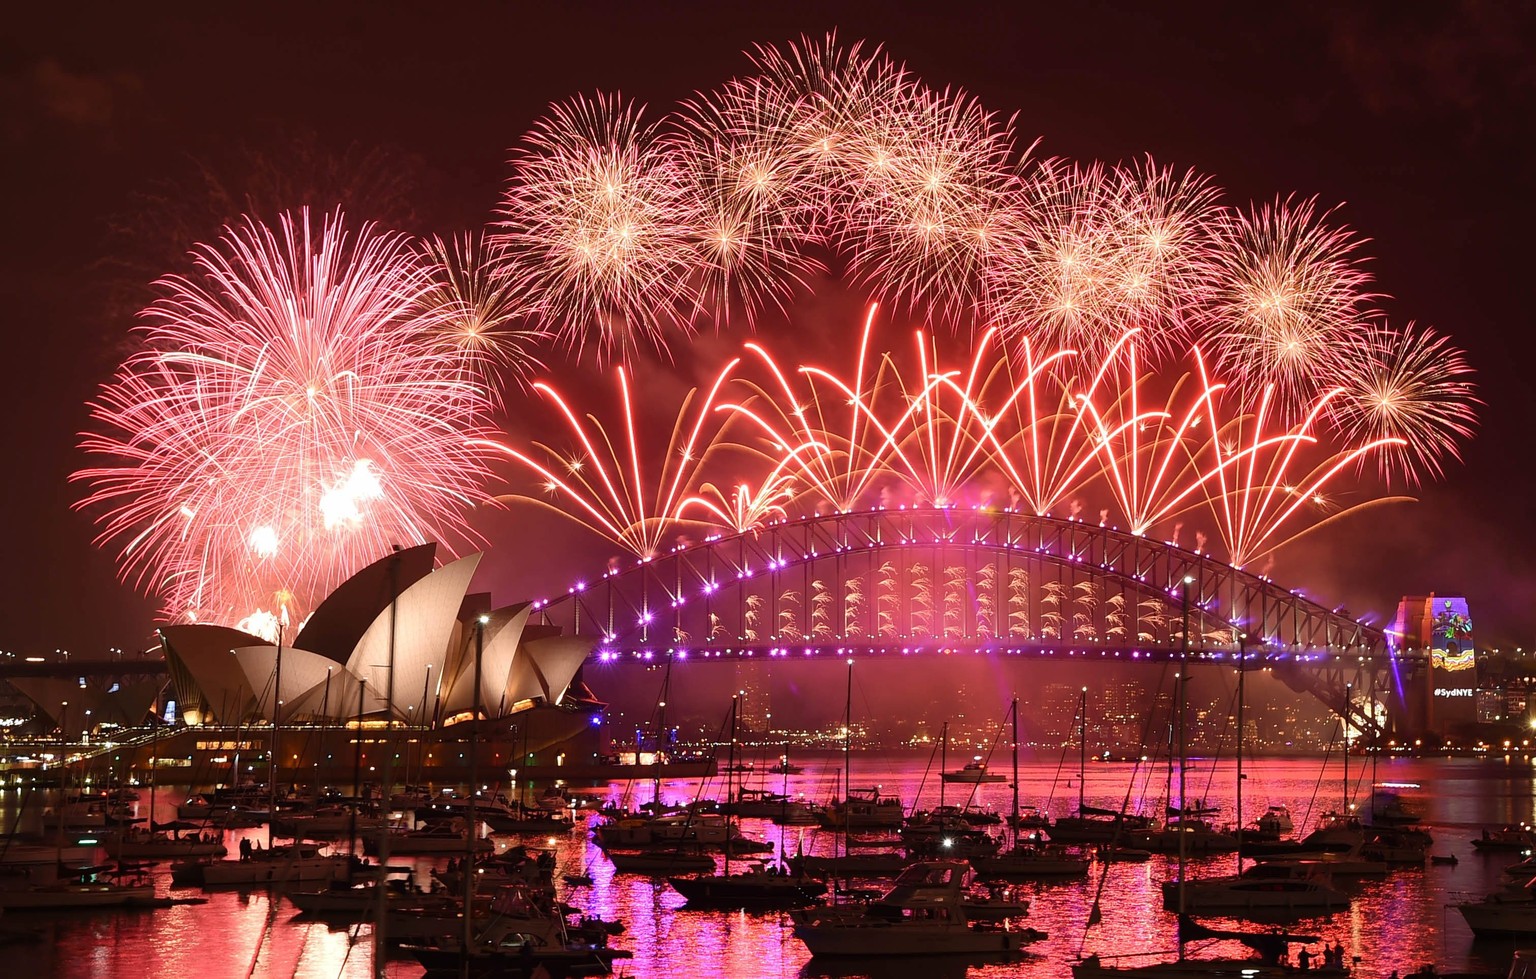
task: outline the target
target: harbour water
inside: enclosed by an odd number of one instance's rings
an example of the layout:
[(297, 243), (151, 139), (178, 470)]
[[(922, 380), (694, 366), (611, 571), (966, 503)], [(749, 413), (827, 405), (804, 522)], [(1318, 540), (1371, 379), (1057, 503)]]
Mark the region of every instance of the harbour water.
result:
[[(1173, 949), (1174, 915), (1162, 910), (1159, 884), (1175, 874), (1176, 860), (1158, 855), (1146, 863), (1093, 864), (1087, 879), (1022, 885), (1032, 902), (1027, 923), (1050, 936), (1009, 961), (813, 961), (780, 914), (689, 910), (664, 880), (617, 873), (581, 829), (559, 838), (495, 838), (499, 849), (517, 842), (555, 848), (559, 874), (588, 871), (593, 885), (561, 889), (565, 902), (626, 926), (612, 944), (634, 952), (620, 973), (638, 977), (949, 976), (1063, 977), (1081, 954), (1111, 955)], [(1435, 841), (1430, 853), (1458, 858), (1455, 864), (1433, 863), (1342, 884), (1354, 899), (1349, 909), (1324, 918), (1286, 919), (1285, 930), (1317, 936), (1358, 956), (1357, 977), (1404, 975), (1432, 962), (1441, 971), (1503, 973), (1517, 944), (1475, 940), (1450, 902), (1494, 890), (1501, 871), (1519, 855), (1480, 853), (1470, 842), (1486, 827), (1536, 821), (1530, 766), (1513, 759), (1382, 759), (1373, 776), (1420, 810)], [(371, 928), (300, 917), (279, 893), (172, 888), (168, 870), (156, 870), (158, 894), (207, 897), (207, 903), (146, 910), (7, 916), (4, 927), (36, 930), (36, 940), (6, 949), (19, 975), (83, 979), (155, 976), (363, 977), (374, 974)], [(1345, 800), (1344, 766), (1337, 757), (1326, 763), (1316, 759), (1261, 759), (1245, 763), (1244, 810), (1251, 819), (1270, 805), (1287, 805), (1301, 830)], [(1162, 769), (1121, 763), (1090, 764), (1081, 794), (1090, 805), (1154, 812), (1163, 804), (1168, 779)], [(939, 802), (940, 785), (925, 756), (855, 754), (852, 782), (928, 806)], [(1020, 802), (1061, 815), (1078, 804), (1077, 768), (1034, 762), (1020, 768)], [(804, 773), (790, 776), (749, 774), (738, 776), (745, 784), (825, 802), (835, 794), (844, 766), (840, 755), (804, 759)], [(1231, 819), (1235, 780), (1231, 761), (1195, 760), (1186, 775), (1189, 797), (1223, 809), (1219, 820)], [(832, 831), (744, 820), (745, 834), (771, 842), (783, 853), (834, 854), (839, 840)], [(1010, 784), (944, 785), (945, 801), (1006, 812), (1013, 801)], [(651, 783), (614, 783), (577, 791), (586, 797), (639, 804), (650, 799)], [(1349, 759), (1352, 798), (1363, 813), (1369, 807), (1373, 773), (1358, 757)], [(689, 802), (702, 793), (696, 781), (672, 781), (659, 786), (664, 801)], [(1230, 855), (1190, 860), (1191, 875), (1231, 872), (1237, 859)], [(403, 956), (387, 963), (390, 977), (419, 977), (421, 966)], [(394, 858), (393, 863), (414, 862), (420, 883), (447, 858)], [(172, 819), (177, 796), (163, 790), (157, 797), (157, 819)], [(723, 776), (701, 790), (705, 798), (724, 798)], [(242, 834), (265, 840), (265, 829), (227, 834), (231, 854)], [(13, 791), (2, 798), (9, 826), (18, 802)], [(1254, 929), (1251, 923), (1206, 919), (1209, 923)], [(1087, 926), (1096, 896), (1102, 920)], [(138, 814), (149, 815), (146, 792)]]

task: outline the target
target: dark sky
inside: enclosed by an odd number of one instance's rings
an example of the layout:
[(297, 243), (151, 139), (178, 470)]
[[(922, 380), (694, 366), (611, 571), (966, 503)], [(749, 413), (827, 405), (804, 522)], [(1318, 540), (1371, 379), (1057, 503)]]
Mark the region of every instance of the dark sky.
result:
[[(1044, 154), (1119, 161), (1143, 155), (1212, 174), (1235, 201), (1314, 193), (1364, 236), (1394, 323), (1416, 320), (1451, 334), (1470, 354), (1486, 403), (1481, 431), (1443, 483), (1424, 487), (1421, 503), (1379, 510), (1284, 557), (1274, 577), (1361, 612), (1388, 612), (1402, 593), (1466, 593), (1483, 643), (1536, 642), (1536, 572), (1532, 566), (1530, 358), (1533, 202), (1529, 130), (1536, 113), (1536, 9), (1529, 3), (1228, 4), (1038, 3), (807, 4), (778, 1), (760, 4), (582, 4), (34, 4), (10, 13), (0, 48), (0, 167), (4, 167), (0, 316), (4, 316), (5, 528), (0, 586), (0, 648), (27, 653), (63, 646), (86, 655), (146, 641), (155, 604), (116, 582), (111, 557), (93, 548), (89, 519), (71, 510), (85, 402), (120, 360), (130, 319), (116, 296), (136, 268), (151, 276), (184, 200), (208, 196), (194, 160), (232, 180), (263, 169), (248, 158), (308, 140), (376, 171), (381, 157), (411, 196), (379, 192), (409, 231), (453, 231), (485, 221), (506, 175), (507, 152), (551, 100), (616, 89), (661, 109), (746, 70), (745, 48), (836, 28), (843, 38), (879, 41), (933, 86), (961, 86), (1016, 122), (1024, 143), (1041, 136)], [(499, 559), (522, 561), (503, 540)]]

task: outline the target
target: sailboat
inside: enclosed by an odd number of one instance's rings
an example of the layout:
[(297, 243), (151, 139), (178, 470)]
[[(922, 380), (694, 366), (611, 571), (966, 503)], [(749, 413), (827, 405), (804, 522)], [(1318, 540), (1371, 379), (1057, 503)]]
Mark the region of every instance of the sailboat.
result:
[(218, 832), (204, 833), (200, 824), (177, 820), (164, 824), (155, 823), (159, 760), (158, 751), (160, 719), (155, 716), (151, 764), (149, 810), (149, 829), (145, 830), (135, 825), (123, 831), (111, 848), (120, 862), (126, 858), (145, 859), (224, 857), (227, 852)]
[[(1289, 947), (1294, 944), (1307, 945), (1321, 941), (1317, 936), (1287, 934), (1282, 932), (1256, 933), (1214, 930), (1197, 923), (1187, 914), (1190, 883), (1186, 878), (1187, 847), (1179, 846), (1177, 878), (1172, 893), (1177, 914), (1177, 957), (1172, 961), (1138, 964), (1113, 964), (1104, 961), (1098, 954), (1089, 954), (1073, 965), (1073, 979), (1209, 979), (1223, 977), (1247, 979), (1288, 979), (1301, 973), (1322, 976), (1349, 976), (1348, 966), (1322, 965), (1315, 969), (1307, 968), (1310, 956), (1300, 957), (1297, 965), (1290, 964)], [(1176, 720), (1178, 750), (1180, 755), (1180, 806), (1184, 802), (1183, 761), (1188, 757), (1185, 734), (1186, 690), (1189, 656), (1189, 615), (1188, 586), (1194, 582), (1187, 576), (1183, 582), (1184, 610), (1182, 667), (1177, 677)], [(1186, 945), (1202, 939), (1238, 942), (1254, 952), (1254, 956), (1187, 956)], [(1242, 665), (1240, 659), (1239, 699), (1241, 703)]]
[[(173, 879), (178, 883), (196, 883), (208, 888), (227, 886), (262, 886), (310, 883), (344, 882), (350, 879), (354, 861), (347, 855), (321, 855), (319, 846), (297, 842), (285, 845), (275, 844), (274, 818), (268, 821), (267, 847), (243, 850), (241, 858), (210, 861), (190, 860), (173, 865)], [(281, 698), (282, 636), (287, 613), (284, 609), (284, 621), (279, 627), (273, 672), (271, 745), (268, 754), (268, 811), (275, 816), (277, 808), (278, 744), (281, 727)]]
[(1076, 815), (1060, 817), (1050, 826), (1049, 833), (1053, 841), (1069, 844), (1107, 844), (1126, 839), (1129, 833), (1151, 830), (1152, 826), (1151, 818), (1118, 810), (1089, 806), (1085, 800), (1087, 689), (1085, 685), (1081, 691), (1079, 714), (1079, 744), (1078, 803)]
[[(749, 864), (746, 871), (731, 873), (731, 846), (724, 849), (724, 866), (722, 872), (668, 878), (669, 884), (687, 899), (689, 907), (801, 907), (812, 903), (827, 891), (827, 884), (807, 876), (791, 875), (778, 866), (767, 867), (756, 861)], [(730, 737), (729, 760), (734, 763), (739, 696), (733, 699), (730, 719)], [(732, 770), (729, 763), (725, 771)]]
[(962, 885), (969, 868), (961, 861), (923, 861), (906, 868), (884, 896), (856, 909), (838, 905), (791, 912), (794, 934), (815, 957), (858, 956), (1006, 955), (1019, 952), (1024, 945), (1047, 938), (1044, 932), (973, 920), (968, 914)]
[(1012, 845), (1009, 850), (991, 855), (972, 855), (969, 860), (979, 875), (1019, 877), (1065, 877), (1086, 875), (1089, 864), (1088, 859), (1069, 852), (1059, 846), (1042, 846), (1028, 840), (1020, 842), (1018, 756), (1018, 700), (1015, 696), (1010, 709), (1012, 724), (1012, 776), (1013, 794)]

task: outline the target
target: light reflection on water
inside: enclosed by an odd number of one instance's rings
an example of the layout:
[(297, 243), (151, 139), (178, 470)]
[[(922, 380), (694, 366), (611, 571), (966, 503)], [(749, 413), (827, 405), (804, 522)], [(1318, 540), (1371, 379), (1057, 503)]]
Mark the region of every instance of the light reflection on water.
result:
[[(635, 953), (623, 970), (637, 977), (866, 976), (1064, 977), (1081, 953), (1114, 954), (1172, 949), (1173, 916), (1161, 910), (1159, 883), (1175, 873), (1173, 859), (1095, 866), (1087, 880), (1023, 885), (1032, 902), (1028, 925), (1050, 934), (1024, 957), (1000, 962), (911, 961), (812, 962), (779, 913), (679, 911), (683, 900), (661, 880), (615, 874), (594, 843), (575, 833), (556, 842), (558, 874), (589, 870), (595, 884), (566, 890), (567, 902), (627, 925), (614, 944)], [(1286, 921), (1284, 929), (1342, 943), (1361, 960), (1359, 976), (1403, 975), (1430, 961), (1445, 969), (1503, 972), (1515, 945), (1473, 940), (1460, 915), (1445, 905), (1458, 896), (1487, 894), (1514, 855), (1480, 855), (1469, 842), (1484, 825), (1536, 820), (1531, 784), (1494, 760), (1397, 761), (1381, 765), (1376, 780), (1420, 784), (1402, 794), (1423, 809), (1436, 840), (1432, 853), (1457, 855), (1458, 865), (1411, 868), (1346, 886), (1355, 899), (1350, 909), (1327, 918)], [(205, 894), (209, 903), (143, 911), (40, 916), (10, 915), (6, 922), (42, 929), (41, 943), (21, 946), (29, 973), (69, 979), (197, 975), (345, 979), (372, 975), (371, 930), (296, 918), (292, 906), (261, 891)], [(1321, 775), (1316, 760), (1265, 760), (1247, 764), (1243, 807), (1251, 816), (1271, 804), (1287, 804), (1299, 822), (1341, 802), (1344, 770), (1336, 759)], [(1130, 785), (1133, 807), (1153, 812), (1160, 804), (1166, 776), (1120, 764), (1092, 765), (1083, 791), (1087, 803), (1118, 808)], [(926, 758), (855, 756), (854, 785), (876, 784), (910, 802), (920, 792), (925, 805), (938, 803), (939, 787), (924, 771)], [(1075, 805), (1079, 787), (1053, 765), (1031, 765), (1020, 767), (1020, 802), (1045, 806), (1057, 814)], [(747, 820), (744, 831), (793, 853), (831, 854), (837, 841), (832, 833)], [(1190, 795), (1231, 810), (1233, 773), (1228, 762), (1203, 762), (1189, 775)], [(815, 801), (830, 798), (841, 772), (841, 758), (808, 761), (805, 773), (789, 779), (789, 789)], [(977, 786), (975, 802), (1003, 812), (1012, 803), (1009, 785)], [(1226, 856), (1191, 861), (1191, 875), (1229, 872), (1236, 859)], [(664, 782), (662, 798), (685, 801), (695, 797), (696, 782)], [(1352, 758), (1351, 777), (1363, 808), (1371, 779)], [(391, 961), (389, 976), (420, 975), (413, 960)], [(945, 786), (946, 802), (966, 802), (970, 786)], [(169, 818), (176, 799), (160, 793), (158, 818)], [(749, 784), (779, 790), (783, 779), (747, 777)], [(1097, 893), (1103, 921), (1084, 932)], [(649, 798), (650, 784), (629, 786), (634, 804)], [(592, 794), (617, 799), (627, 786), (616, 784)], [(418, 880), (442, 861), (417, 859)], [(1252, 923), (1207, 919), (1209, 924), (1253, 929)], [(200, 891), (177, 889), (175, 896), (203, 896)], [(718, 781), (706, 795), (725, 794)]]

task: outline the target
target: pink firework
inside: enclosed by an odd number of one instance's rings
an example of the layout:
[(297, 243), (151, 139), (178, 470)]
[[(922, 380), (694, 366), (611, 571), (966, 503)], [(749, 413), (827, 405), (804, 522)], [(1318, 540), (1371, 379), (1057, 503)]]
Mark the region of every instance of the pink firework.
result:
[(348, 233), (340, 215), (313, 223), (307, 210), (270, 228), (250, 219), (228, 231), (218, 245), (198, 246), (195, 275), (160, 280), (161, 297), (143, 311), (145, 350), (129, 359), (90, 405), (98, 429), (82, 436), (81, 447), (98, 462), (72, 475), (91, 487), (80, 506), (100, 511), (101, 541), (117, 546), (123, 575), (163, 598), (169, 614), (228, 622), (285, 604), (299, 615), (345, 577), (397, 544), (468, 536), (465, 513), (479, 499), (487, 452), (474, 443), (489, 404), (482, 388), (467, 378), (461, 357), (438, 341), (444, 322), (428, 301), (432, 275), (407, 238), (366, 226)]
[(1381, 475), (1417, 484), (1424, 473), (1441, 477), (1445, 460), (1459, 458), (1459, 442), (1472, 436), (1475, 427), (1477, 398), (1470, 368), (1462, 351), (1431, 329), (1411, 325), (1400, 331), (1377, 326), (1357, 349), (1355, 368), (1347, 377), (1333, 413), (1347, 440), (1401, 439), (1379, 458)]
[(843, 243), (854, 276), (893, 303), (925, 312), (931, 319), (968, 327), (985, 315), (987, 272), (1020, 217), (1016, 209), (1020, 186), (1010, 127), (962, 92), (935, 92), (915, 85), (851, 141), (851, 196), (844, 221)]
[(824, 267), (805, 252), (818, 238), (815, 216), (801, 188), (814, 178), (787, 122), (795, 108), (779, 104), (778, 95), (757, 80), (728, 82), (719, 92), (687, 104), (678, 119), (678, 131), (669, 144), (686, 197), (693, 202), (695, 226), (690, 230), (697, 289), (704, 310), (724, 326), (737, 314), (751, 324), (767, 305), (783, 310), (790, 295)]
[(622, 355), (643, 345), (665, 350), (669, 335), (678, 330), (689, 332), (698, 309), (693, 231), (698, 222), (674, 158), (666, 151), (657, 126), (643, 121), (641, 108), (615, 97), (599, 96), (558, 105), (533, 129), (514, 161), (514, 172), (502, 204), (496, 244), (508, 251), (504, 270), (558, 339), (578, 350), (590, 341), (600, 358)]
[(510, 277), (500, 274), (501, 259), (483, 234), (466, 233), (446, 239), (434, 237), (424, 244), (426, 255), (434, 267), (434, 286), (424, 297), (437, 341), (456, 354), (471, 378), (483, 385), (492, 397), (499, 397), (504, 379), (522, 386), (533, 371), (543, 367), (536, 351), (549, 334), (531, 323), (531, 306)]
[(732, 375), (738, 362), (734, 359), (722, 369), (701, 399), (693, 389), (679, 406), (671, 437), (659, 462), (642, 439), (643, 426), (626, 369), (616, 368), (621, 420), (610, 428), (593, 414), (582, 414), (549, 382), (535, 382), (534, 389), (545, 397), (562, 421), (569, 445), (562, 447), (543, 440), (532, 442), (527, 450), (499, 442), (487, 442), (484, 446), (516, 462), (537, 479), (548, 499), (529, 493), (515, 493), (500, 498), (507, 502), (518, 500), (553, 509), (644, 560), (660, 553), (669, 534), (701, 523), (681, 516), (693, 488), (700, 484), (700, 474), (723, 445), (720, 426), (729, 419), (713, 410), (721, 388)]
[(1254, 398), (1270, 383), (1279, 391), (1278, 409), (1285, 413), (1310, 401), (1351, 372), (1351, 350), (1363, 338), (1367, 304), (1374, 298), (1366, 290), (1371, 280), (1357, 255), (1361, 240), (1346, 229), (1330, 227), (1313, 202), (1276, 202), (1246, 213), (1231, 211), (1221, 225), (1212, 296), (1204, 307), (1205, 327), (1219, 373)]

